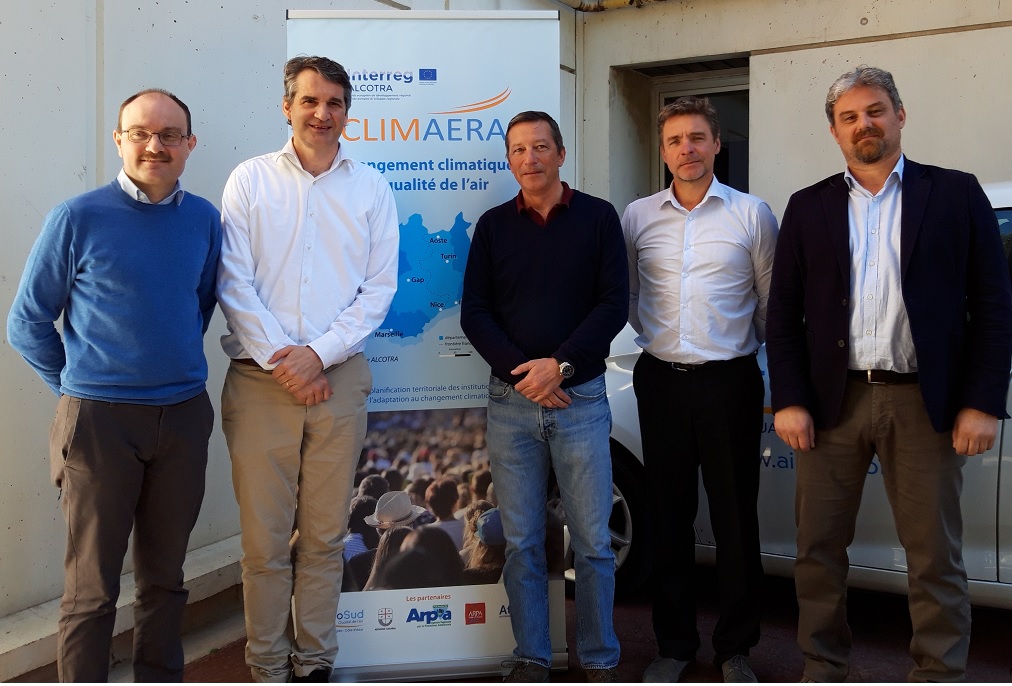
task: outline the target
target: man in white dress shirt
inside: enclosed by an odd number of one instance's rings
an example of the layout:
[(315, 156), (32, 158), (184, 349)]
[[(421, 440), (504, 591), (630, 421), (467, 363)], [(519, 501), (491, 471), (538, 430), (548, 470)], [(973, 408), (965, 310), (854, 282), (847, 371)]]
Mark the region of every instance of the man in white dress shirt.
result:
[(716, 662), (728, 682), (757, 680), (745, 658), (759, 639), (761, 563), (758, 531), (759, 441), (762, 429), (764, 386), (755, 355), (764, 337), (765, 313), (778, 224), (766, 202), (721, 184), (713, 175), (714, 158), (720, 149), (718, 114), (706, 98), (683, 97), (664, 107), (657, 116), (661, 155), (673, 176), (671, 187), (630, 204), (621, 219), (630, 263), (630, 320), (643, 351), (633, 371), (651, 506), (654, 585), (653, 624), (660, 655), (643, 674), (646, 682), (678, 682), (700, 644), (695, 615), (694, 554), (698, 474), (701, 469), (716, 545), (721, 615), (712, 635)]
[[(222, 394), (222, 422), (232, 461), (234, 489), (240, 510), (247, 637), (246, 660), (256, 681), (328, 681), (337, 651), (335, 620), (343, 570), (342, 554), (355, 470), (366, 431), (366, 402), (372, 378), (362, 352), (367, 339), (385, 318), (396, 288), (398, 237), (396, 206), (389, 186), (378, 172), (345, 156), (340, 141), (350, 103), (351, 85), (345, 68), (325, 57), (296, 57), (285, 64), (283, 109), (294, 135), (282, 150), (248, 160), (232, 171), (222, 199), (223, 246), (217, 293), (230, 330), (221, 343), (231, 361)], [(292, 550), (288, 549), (294, 523), (300, 533)]]

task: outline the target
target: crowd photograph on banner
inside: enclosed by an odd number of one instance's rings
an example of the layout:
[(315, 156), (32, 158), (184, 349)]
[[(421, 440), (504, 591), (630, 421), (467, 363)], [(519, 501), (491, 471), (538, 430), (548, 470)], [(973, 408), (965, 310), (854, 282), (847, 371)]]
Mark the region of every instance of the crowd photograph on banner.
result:
[[(355, 478), (355, 495), (350, 504), (348, 533), (344, 548), (345, 570), (341, 592), (439, 587), (501, 583), (506, 547), (485, 444), (486, 408), (464, 408), (370, 413), (368, 431)], [(546, 549), (550, 578), (564, 578), (564, 516), (555, 489), (546, 493), (547, 512)]]

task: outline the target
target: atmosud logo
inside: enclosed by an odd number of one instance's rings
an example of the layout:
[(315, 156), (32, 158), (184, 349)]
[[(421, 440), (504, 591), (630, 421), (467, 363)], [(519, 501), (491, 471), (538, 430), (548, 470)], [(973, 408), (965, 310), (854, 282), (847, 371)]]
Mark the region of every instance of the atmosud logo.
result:
[(427, 627), (432, 626), (447, 626), (451, 624), (452, 620), (452, 615), (448, 605), (432, 605), (430, 609), (411, 608), (407, 616), (406, 620), (409, 624), (414, 623)]
[(363, 609), (358, 609), (354, 610), (342, 610), (337, 613), (336, 618), (336, 627), (338, 631), (362, 631), (363, 629), (365, 614)]

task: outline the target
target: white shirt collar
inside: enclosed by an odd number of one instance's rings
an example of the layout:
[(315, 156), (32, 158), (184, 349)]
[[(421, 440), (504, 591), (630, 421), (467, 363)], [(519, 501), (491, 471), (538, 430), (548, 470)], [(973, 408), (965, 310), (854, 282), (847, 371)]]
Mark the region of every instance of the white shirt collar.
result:
[[(294, 146), (294, 138), (290, 138), (284, 147), (275, 154), (275, 161), (279, 161), (283, 158), (286, 158), (299, 169), (305, 170)], [(318, 178), (327, 174), (337, 168), (343, 163), (354, 164), (352, 159), (344, 155), (344, 146), (339, 146), (338, 151), (330, 167), (325, 171), (318, 175)]]
[[(726, 187), (718, 181), (715, 175), (714, 175), (708, 188), (701, 201), (696, 207), (699, 207), (705, 204), (709, 198), (714, 197), (719, 198), (726, 203), (728, 200), (728, 195)], [(662, 205), (666, 202), (670, 202), (674, 208), (688, 212), (689, 210), (682, 206), (675, 195), (672, 184), (668, 186), (666, 195), (662, 197)]]

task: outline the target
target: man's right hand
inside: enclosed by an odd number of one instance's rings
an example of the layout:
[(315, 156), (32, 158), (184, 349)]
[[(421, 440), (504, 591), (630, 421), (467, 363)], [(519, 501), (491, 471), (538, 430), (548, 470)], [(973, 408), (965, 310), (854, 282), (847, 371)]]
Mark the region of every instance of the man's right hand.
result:
[(306, 385), (295, 388), (288, 389), (298, 402), (311, 406), (321, 403), (331, 398), (333, 393), (328, 381), (325, 375), (321, 373)]
[(814, 423), (810, 414), (806, 408), (799, 405), (784, 408), (774, 414), (774, 425), (777, 436), (794, 450), (806, 451), (815, 448), (815, 434)]

